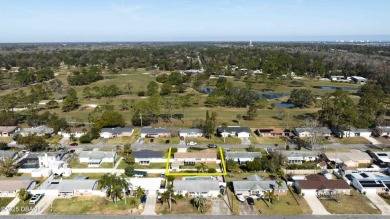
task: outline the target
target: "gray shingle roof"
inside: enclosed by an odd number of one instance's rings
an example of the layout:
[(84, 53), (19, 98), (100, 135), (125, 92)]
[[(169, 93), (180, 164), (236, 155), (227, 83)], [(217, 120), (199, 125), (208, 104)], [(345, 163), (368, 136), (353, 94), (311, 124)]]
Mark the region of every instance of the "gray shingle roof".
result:
[(164, 153), (161, 151), (145, 150), (141, 150), (139, 151), (133, 151), (132, 154), (133, 154), (135, 158), (162, 158)]
[(261, 159), (262, 155), (260, 152), (259, 152), (226, 152), (225, 158), (226, 160), (230, 159), (247, 158), (251, 158), (260, 157)]
[(113, 158), (115, 156), (116, 152), (112, 152), (96, 151), (83, 151), (79, 154), (79, 158), (99, 159), (108, 158)]
[(135, 127), (130, 126), (128, 127), (122, 127), (108, 128), (104, 128), (101, 130), (101, 134), (102, 133), (106, 132), (116, 134), (121, 134), (125, 132), (133, 132), (134, 128)]
[(317, 155), (317, 153), (313, 151), (281, 151), (284, 156), (288, 158), (289, 157), (316, 157)]
[(24, 128), (20, 130), (21, 133), (32, 134), (42, 135), (47, 134), (52, 134), (54, 131), (54, 129), (46, 126), (44, 125), (41, 126), (28, 128)]
[[(295, 128), (294, 131), (299, 134), (299, 133), (306, 132), (310, 132), (310, 133), (312, 132), (312, 128)], [(325, 127), (321, 127), (320, 130), (321, 133), (324, 134), (331, 134), (332, 132), (329, 128)]]
[(219, 190), (219, 182), (215, 180), (174, 180), (173, 182), (174, 190), (179, 191), (198, 192), (207, 192), (212, 191)]
[(183, 133), (194, 134), (202, 133), (204, 132), (200, 129), (194, 128), (190, 129), (179, 129), (179, 133)]
[(143, 127), (140, 132), (142, 134), (154, 134), (167, 133), (171, 133), (171, 130), (170, 129), (162, 128), (155, 128), (151, 127), (147, 126), (149, 127)]
[[(233, 186), (235, 191), (239, 191), (243, 190), (247, 191), (256, 189), (269, 190), (277, 190), (278, 188), (277, 182), (272, 180), (254, 181), (245, 180), (241, 181), (233, 181)], [(288, 189), (286, 184), (283, 180), (282, 186), (278, 189), (282, 190), (286, 190)]]
[(254, 175), (250, 175), (246, 177), (247, 180), (252, 181), (259, 181), (264, 180), (264, 177), (260, 176), (256, 174), (252, 174)]
[[(91, 190), (95, 188), (97, 184), (98, 181), (96, 180), (61, 180), (59, 181), (52, 181), (52, 183), (49, 188), (48, 189), (58, 190), (60, 192), (74, 192), (74, 190)], [(54, 185), (53, 182), (55, 183)]]

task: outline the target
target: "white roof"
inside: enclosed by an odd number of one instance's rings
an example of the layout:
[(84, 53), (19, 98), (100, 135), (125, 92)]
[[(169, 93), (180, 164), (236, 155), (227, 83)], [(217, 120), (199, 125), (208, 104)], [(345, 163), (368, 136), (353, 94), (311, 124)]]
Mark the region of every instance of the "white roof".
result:
[(160, 189), (161, 181), (164, 179), (160, 178), (126, 178), (130, 185), (129, 186), (130, 190), (134, 190), (138, 188), (139, 186), (141, 187), (147, 191), (159, 190)]

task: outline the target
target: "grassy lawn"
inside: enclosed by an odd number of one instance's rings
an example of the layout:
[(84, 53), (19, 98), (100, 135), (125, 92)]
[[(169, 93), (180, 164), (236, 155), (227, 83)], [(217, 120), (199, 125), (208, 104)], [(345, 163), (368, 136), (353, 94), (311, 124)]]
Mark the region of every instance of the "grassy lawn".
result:
[(85, 176), (89, 178), (90, 179), (99, 179), (106, 173), (72, 173), (68, 178), (68, 179), (72, 179), (76, 177), (77, 176)]
[(53, 136), (45, 140), (50, 144), (57, 143), (59, 143), (62, 138), (60, 135), (53, 135)]
[(133, 136), (129, 137), (120, 137), (112, 138), (107, 140), (106, 144), (122, 145), (126, 144), (130, 143), (128, 144), (133, 144), (137, 139), (137, 137)]
[[(182, 197), (184, 198), (176, 198), (176, 204), (172, 202), (172, 207), (170, 210), (168, 205), (165, 201), (163, 204), (157, 203), (156, 206), (155, 210), (157, 214), (176, 214), (180, 215), (191, 214), (202, 214), (201, 212), (198, 212), (196, 208), (190, 203), (191, 199), (192, 198), (188, 198)], [(211, 211), (211, 200), (208, 199), (205, 204), (203, 214), (207, 214), (207, 213)]]
[(305, 214), (309, 214), (308, 209), (304, 208), (306, 209), (301, 208), (295, 200), (293, 196), (289, 191), (287, 195), (283, 195), (279, 196), (279, 200), (278, 202), (277, 198), (272, 202), (274, 203), (269, 204), (268, 200), (266, 200), (268, 205), (271, 207), (267, 206), (263, 200), (255, 200), (255, 206), (254, 204), (257, 213), (259, 214), (266, 215), (288, 215)]
[[(136, 208), (139, 204), (139, 199), (134, 197), (127, 198), (127, 204), (125, 204), (124, 200), (118, 201), (116, 205), (111, 200), (106, 204), (101, 200), (105, 200), (105, 198), (97, 197), (73, 197), (71, 198), (59, 198), (54, 200), (52, 206), (47, 209), (45, 213), (48, 214), (139, 214), (143, 211)], [(134, 199), (138, 202), (134, 207), (130, 205), (130, 199)]]
[(1, 197), (0, 200), (0, 209), (7, 206), (14, 198), (10, 197)]
[(336, 142), (337, 142), (341, 144), (368, 144), (371, 142), (366, 139), (362, 137), (348, 137), (350, 138), (344, 137), (346, 138), (331, 138)]
[(115, 164), (106, 162), (105, 163), (101, 163), (101, 165), (97, 168), (113, 168)]
[(237, 199), (232, 191), (231, 192), (229, 187), (227, 190), (227, 196), (229, 196), (230, 205), (233, 207), (233, 211), (232, 214), (235, 215), (239, 215), (240, 213), (240, 206), (241, 204)]
[(30, 195), (28, 199), (25, 201), (24, 202), (20, 200), (10, 212), (10, 214), (25, 214), (31, 211), (31, 210), (35, 210), (34, 208), (36, 205), (29, 204), (29, 202), (32, 197), (32, 195)]
[(124, 169), (128, 164), (123, 160), (122, 160), (118, 166), (117, 169)]
[(9, 137), (0, 137), (0, 142), (9, 143), (13, 141), (12, 137), (13, 138), (12, 136), (7, 136)]
[(177, 137), (171, 137), (169, 138), (153, 138), (153, 143), (150, 142), (152, 138), (146, 138), (144, 142), (144, 144), (166, 144), (167, 139), (168, 140), (171, 142), (168, 144), (178, 144), (180, 143), (180, 139)]
[(337, 201), (331, 200), (320, 200), (323, 205), (326, 209), (329, 212), (333, 214), (381, 214), (381, 211), (378, 209), (376, 207), (367, 197), (362, 194), (361, 194), (355, 190), (351, 190), (351, 195), (346, 195), (342, 196), (340, 203), (335, 202)]
[(70, 167), (75, 168), (88, 168), (88, 163), (80, 163), (78, 158), (72, 158), (69, 162)]
[[(254, 134), (254, 139), (255, 137), (259, 145), (260, 144), (268, 144), (275, 145), (273, 144), (285, 145), (286, 142), (285, 138), (275, 137), (261, 137)], [(287, 143), (288, 145), (288, 142)]]
[(165, 169), (166, 167), (166, 163), (150, 163), (149, 165), (145, 165), (135, 164), (134, 167), (136, 169)]
[(191, 142), (191, 141), (195, 142), (199, 144), (241, 144), (241, 140), (239, 138), (233, 137), (226, 137), (224, 143), (224, 138), (220, 137), (212, 136), (210, 139), (202, 137), (194, 138), (186, 138), (186, 142)]
[(383, 200), (387, 202), (387, 204), (389, 204), (390, 206), (390, 195), (386, 193), (384, 193), (380, 195)]

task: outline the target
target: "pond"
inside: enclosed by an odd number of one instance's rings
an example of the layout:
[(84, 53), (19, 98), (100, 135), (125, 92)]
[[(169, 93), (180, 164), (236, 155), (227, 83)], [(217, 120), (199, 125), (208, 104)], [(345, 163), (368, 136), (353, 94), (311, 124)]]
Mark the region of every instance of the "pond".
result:
[(260, 98), (273, 99), (274, 99), (284, 96), (290, 96), (290, 94), (274, 93), (269, 93), (267, 94), (258, 94), (259, 99)]
[(319, 89), (326, 90), (333, 90), (340, 89), (346, 91), (356, 91), (360, 89), (358, 88), (346, 87), (342, 87), (326, 86), (316, 86), (314, 87)]
[(212, 93), (216, 90), (209, 88), (203, 87), (199, 88), (205, 93), (208, 94)]
[(290, 103), (277, 103), (276, 105), (275, 103), (275, 107), (282, 107), (289, 108), (293, 108), (296, 106), (294, 104)]

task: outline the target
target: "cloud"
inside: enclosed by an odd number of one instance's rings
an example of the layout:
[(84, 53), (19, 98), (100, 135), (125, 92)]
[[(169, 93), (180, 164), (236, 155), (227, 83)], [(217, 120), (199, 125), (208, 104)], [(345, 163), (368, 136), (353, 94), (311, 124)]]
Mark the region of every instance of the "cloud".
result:
[(114, 2), (111, 2), (111, 8), (109, 12), (109, 13), (118, 15), (122, 15), (126, 17), (130, 18), (134, 20), (141, 20), (142, 18), (141, 14), (140, 16), (140, 11), (144, 10), (147, 7), (144, 5), (130, 5), (123, 3), (125, 2), (120, 2), (119, 4)]

